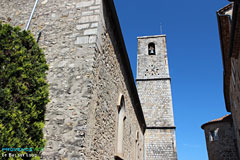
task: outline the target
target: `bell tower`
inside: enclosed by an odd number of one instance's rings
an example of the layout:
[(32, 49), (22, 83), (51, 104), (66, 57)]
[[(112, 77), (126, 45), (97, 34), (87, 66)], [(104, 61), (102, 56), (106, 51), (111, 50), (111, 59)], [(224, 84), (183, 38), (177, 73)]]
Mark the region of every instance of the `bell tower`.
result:
[(137, 87), (147, 126), (145, 134), (145, 160), (177, 160), (175, 129), (173, 114), (172, 100), (171, 91), (171, 80), (169, 74), (168, 62), (166, 44), (166, 35), (157, 35), (155, 36), (150, 36), (138, 37), (138, 52), (137, 75)]

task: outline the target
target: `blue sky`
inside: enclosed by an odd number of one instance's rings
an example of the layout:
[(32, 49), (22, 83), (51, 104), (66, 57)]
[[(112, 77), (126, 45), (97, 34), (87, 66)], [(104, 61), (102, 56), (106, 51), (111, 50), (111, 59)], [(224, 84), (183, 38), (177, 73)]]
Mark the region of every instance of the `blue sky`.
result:
[(216, 11), (229, 3), (227, 0), (203, 0), (199, 1), (185, 0), (180, 1), (176, 0), (114, 0), (119, 18), (124, 38), (134, 75), (136, 78), (137, 42), (137, 36), (156, 35), (160, 35), (160, 24), (162, 24), (163, 32), (167, 37), (168, 58), (170, 67), (170, 75), (172, 79), (172, 89), (174, 113), (176, 128), (178, 160), (208, 160), (204, 134), (203, 130), (200, 128), (202, 124), (214, 119), (218, 118), (227, 114), (223, 94), (223, 70), (217, 22)]

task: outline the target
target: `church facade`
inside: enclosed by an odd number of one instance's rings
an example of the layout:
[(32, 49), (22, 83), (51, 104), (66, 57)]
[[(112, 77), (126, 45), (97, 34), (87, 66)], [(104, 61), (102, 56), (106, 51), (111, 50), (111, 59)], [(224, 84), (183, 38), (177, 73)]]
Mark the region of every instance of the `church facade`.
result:
[[(166, 46), (166, 35), (142, 37), (138, 37), (138, 62), (137, 83), (136, 87), (120, 27), (115, 8), (112, 0), (39, 0), (31, 22), (30, 29), (39, 42), (40, 47), (44, 50), (49, 66), (49, 70), (47, 80), (50, 86), (50, 103), (47, 105), (44, 132), (47, 143), (42, 155), (42, 159), (71, 160), (139, 160), (177, 160), (175, 130), (173, 114), (171, 91)], [(0, 21), (24, 28), (34, 5), (35, 1), (31, 0), (12, 1), (6, 0), (0, 0)]]

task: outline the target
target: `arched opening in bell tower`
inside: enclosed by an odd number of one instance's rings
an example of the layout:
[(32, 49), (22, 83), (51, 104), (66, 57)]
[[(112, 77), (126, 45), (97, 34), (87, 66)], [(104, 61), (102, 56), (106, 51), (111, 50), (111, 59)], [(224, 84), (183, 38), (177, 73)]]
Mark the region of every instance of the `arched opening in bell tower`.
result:
[(148, 44), (148, 54), (151, 55), (155, 55), (156, 54), (155, 51), (155, 44), (151, 42), (151, 43)]

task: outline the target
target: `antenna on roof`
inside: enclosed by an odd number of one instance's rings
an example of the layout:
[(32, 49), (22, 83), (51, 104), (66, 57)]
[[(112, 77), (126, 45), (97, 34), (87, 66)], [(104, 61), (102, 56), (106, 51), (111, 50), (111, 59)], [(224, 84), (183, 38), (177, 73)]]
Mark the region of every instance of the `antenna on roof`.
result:
[(162, 33), (162, 23), (160, 23), (160, 36)]

